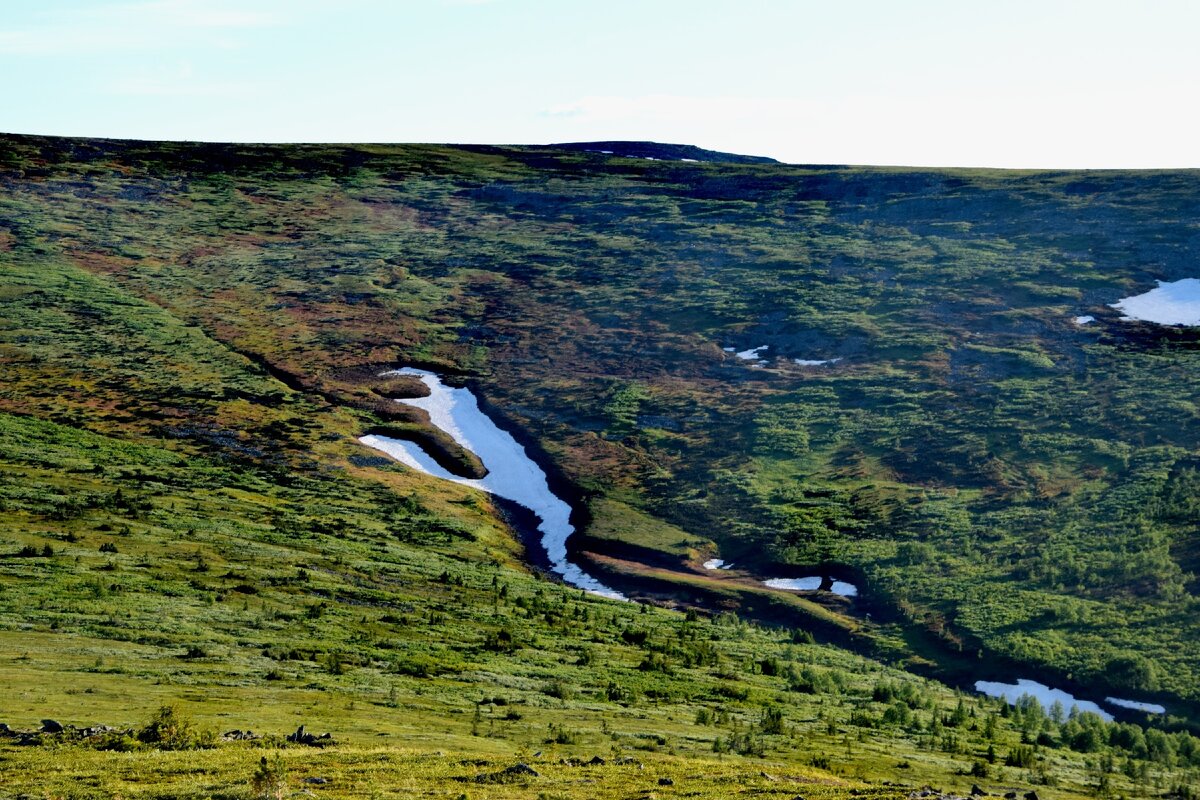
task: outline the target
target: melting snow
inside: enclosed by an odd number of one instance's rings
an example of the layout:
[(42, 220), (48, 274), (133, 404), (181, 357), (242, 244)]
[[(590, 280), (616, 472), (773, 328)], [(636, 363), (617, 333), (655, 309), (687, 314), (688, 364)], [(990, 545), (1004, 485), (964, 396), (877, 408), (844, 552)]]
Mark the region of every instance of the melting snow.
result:
[(765, 345), (742, 351), (736, 353), (737, 358), (744, 360), (753, 361), (760, 358), (759, 353), (769, 347), (769, 345)]
[(615, 599), (626, 599), (622, 594), (607, 587), (567, 559), (566, 540), (575, 531), (569, 520), (572, 508), (550, 490), (545, 473), (526, 453), (524, 449), (509, 433), (498, 428), (492, 420), (480, 410), (476, 399), (469, 389), (447, 387), (435, 373), (411, 368), (402, 368), (385, 374), (415, 375), (431, 390), (429, 397), (395, 400), (427, 411), (433, 425), (447, 433), (459, 444), (479, 457), (489, 472), (483, 479), (468, 479), (453, 475), (439, 465), (418, 445), (412, 442), (376, 435), (361, 436), (360, 442), (386, 453), (407, 466), (437, 477), (482, 490), (515, 502), (533, 511), (541, 521), (538, 528), (553, 571), (562, 576), (564, 581), (594, 594)]
[(1046, 710), (1056, 701), (1060, 702), (1068, 712), (1073, 708), (1097, 714), (1107, 721), (1112, 721), (1114, 717), (1100, 708), (1097, 704), (1090, 701), (1077, 700), (1074, 696), (1064, 691), (1051, 688), (1043, 684), (1028, 679), (1019, 679), (1016, 684), (1006, 684), (997, 682), (979, 681), (975, 683), (975, 690), (991, 697), (1001, 697), (1013, 705), (1022, 696), (1027, 695), (1036, 698)]
[(1143, 711), (1156, 714), (1166, 714), (1166, 709), (1163, 705), (1110, 697), (1106, 697), (1105, 702), (1118, 707), (1134, 710)]
[(1081, 326), (1086, 325), (1090, 323), (1095, 321), (1095, 317), (1090, 315), (1085, 315), (1081, 316), (1076, 316), (1074, 319), (1075, 324)]
[(1158, 287), (1142, 294), (1124, 298), (1110, 306), (1124, 313), (1124, 320), (1139, 320), (1165, 325), (1182, 325), (1191, 326), (1200, 325), (1200, 280), (1190, 278), (1171, 282), (1158, 281)]
[[(818, 576), (799, 578), (775, 578), (766, 580), (762, 583), (770, 588), (805, 591), (814, 591), (819, 589), (824, 579)], [(834, 594), (849, 597), (857, 596), (858, 592), (855, 585), (846, 582), (834, 580), (830, 590)]]
[(703, 562), (703, 568), (710, 570), (729, 570), (733, 568), (733, 563), (727, 563), (722, 559), (713, 558)]
[(836, 363), (842, 360), (841, 356), (836, 358), (822, 360), (810, 359), (794, 359), (795, 363), (802, 366), (818, 366)]

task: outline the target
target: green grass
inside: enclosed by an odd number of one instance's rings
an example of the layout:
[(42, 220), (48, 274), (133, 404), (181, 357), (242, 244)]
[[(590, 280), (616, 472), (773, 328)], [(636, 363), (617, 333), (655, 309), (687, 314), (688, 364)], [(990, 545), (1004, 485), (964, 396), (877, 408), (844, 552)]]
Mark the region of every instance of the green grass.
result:
[[(254, 729), (272, 738), (185, 753), (100, 751), (68, 742), (25, 748), (0, 739), (1, 791), (18, 796), (244, 797), (258, 760), (300, 723), (338, 738), (331, 750), (282, 749), (293, 787), (331, 796), (599, 797), (900, 795), (886, 780), (955, 790), (1036, 788), (1042, 797), (1155, 796), (1197, 783), (1196, 701), (1194, 352), (1190, 339), (1114, 324), (1098, 333), (1071, 328), (1072, 303), (1186, 271), (1196, 189), (1192, 173), (1098, 174), (1084, 203), (1074, 174), (915, 172), (633, 162), (528, 149), (421, 147), (212, 147), (3, 138), (0, 156), (0, 685), (0, 721), (25, 730), (44, 720), (135, 728), (171, 702), (211, 730)], [(584, 542), (613, 575), (675, 607), (700, 598), (704, 613), (596, 600), (528, 572), (518, 542), (481, 494), (391, 465), (353, 440), (385, 420), (361, 383), (361, 371), (406, 362), (462, 374), (591, 512)], [(1018, 713), (898, 669), (964, 663), (963, 653), (985, 665), (1002, 655), (1034, 673), (1168, 701), (1174, 714), (1131, 744), (1132, 729)], [(880, 619), (693, 569), (715, 553), (761, 571), (830, 563), (856, 570)], [(721, 351), (769, 343), (794, 358), (845, 356), (833, 369), (750, 369)], [(527, 785), (472, 782), (521, 760), (544, 774)], [(1006, 756), (1035, 745), (1029, 765), (1003, 766)], [(559, 763), (600, 755), (610, 763), (587, 769)], [(911, 686), (902, 711), (889, 685)]]

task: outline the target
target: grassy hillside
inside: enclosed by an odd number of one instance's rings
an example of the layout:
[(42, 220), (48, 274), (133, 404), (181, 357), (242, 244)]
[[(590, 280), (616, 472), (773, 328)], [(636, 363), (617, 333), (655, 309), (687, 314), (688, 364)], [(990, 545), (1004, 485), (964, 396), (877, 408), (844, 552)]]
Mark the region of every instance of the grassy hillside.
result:
[[(335, 734), (337, 747), (284, 749), (289, 786), (331, 796), (671, 796), (904, 794), (882, 781), (1068, 796), (1098, 792), (1151, 796), (1196, 785), (1200, 746), (1186, 731), (1197, 689), (1192, 338), (1115, 322), (1102, 306), (1158, 277), (1186, 277), (1194, 251), (1195, 175), (940, 173), (661, 162), (524, 148), (199, 146), (5, 137), (0, 143), (0, 653), (0, 722), (31, 729), (42, 719), (133, 730), (73, 743), (47, 733), (34, 748), (0, 737), (4, 793), (44, 796), (249, 796), (256, 763), (298, 725)], [(464, 376), (537, 449), (590, 516), (579, 544), (596, 569), (636, 590), (703, 608), (693, 613), (592, 599), (529, 572), (519, 543), (485, 496), (404, 470), (353, 441), (381, 423), (414, 427), (370, 391), (366, 367), (415, 363)], [(965, 652), (985, 671), (1014, 663), (1086, 686), (1166, 699), (1175, 715), (1150, 728), (1052, 716), (960, 694), (885, 664), (960, 663)], [(698, 567), (716, 553), (766, 574), (820, 563), (853, 572), (867, 594), (858, 606), (773, 592)], [(208, 742), (145, 733), (155, 710), (173, 702), (203, 730), (253, 729), (269, 737), (174, 756), (163, 749)], [(766, 345), (770, 362), (760, 369), (723, 351)], [(1097, 328), (1075, 328), (1073, 315), (1100, 316)], [(791, 362), (841, 357), (820, 369)], [(520, 761), (539, 775), (502, 772)]]

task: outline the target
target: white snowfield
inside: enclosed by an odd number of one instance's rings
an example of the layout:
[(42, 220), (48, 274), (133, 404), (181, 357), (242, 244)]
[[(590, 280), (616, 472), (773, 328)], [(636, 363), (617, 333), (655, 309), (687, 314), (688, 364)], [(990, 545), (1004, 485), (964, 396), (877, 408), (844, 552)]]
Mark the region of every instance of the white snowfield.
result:
[(540, 522), (538, 528), (553, 571), (567, 583), (603, 597), (625, 600), (625, 596), (601, 583), (568, 560), (566, 541), (575, 530), (570, 522), (571, 507), (551, 491), (545, 473), (527, 454), (524, 448), (507, 432), (502, 430), (479, 409), (477, 400), (469, 389), (447, 387), (437, 374), (423, 370), (407, 367), (384, 374), (417, 376), (430, 390), (429, 397), (394, 400), (427, 411), (433, 425), (447, 433), (460, 445), (480, 458), (488, 473), (483, 479), (469, 479), (454, 475), (440, 466), (418, 445), (412, 442), (376, 435), (360, 437), (362, 443), (386, 453), (407, 466), (433, 476), (482, 490), (517, 503), (534, 512)]
[(750, 361), (758, 360), (760, 357), (760, 352), (768, 348), (769, 344), (738, 352), (735, 354), (737, 358)]
[(1095, 713), (1107, 721), (1112, 721), (1114, 717), (1091, 701), (1078, 700), (1071, 694), (1028, 679), (1019, 679), (1016, 684), (1006, 684), (998, 682), (978, 681), (974, 684), (976, 691), (992, 697), (1002, 697), (1012, 705), (1023, 696), (1027, 695), (1037, 699), (1042, 706), (1047, 709), (1055, 702), (1060, 702), (1068, 713), (1073, 709)]
[[(818, 576), (798, 578), (771, 578), (761, 582), (769, 588), (798, 591), (817, 591), (824, 580)], [(847, 597), (855, 597), (858, 593), (857, 587), (850, 583), (836, 580), (832, 582), (830, 591), (835, 594)], [(718, 558), (714, 558), (703, 562), (702, 566), (708, 570), (731, 570), (734, 565)]]
[[(1113, 721), (1113, 715), (1103, 710), (1094, 702), (1077, 699), (1067, 692), (1027, 679), (1019, 679), (1016, 684), (1008, 684), (997, 682), (979, 681), (975, 682), (975, 689), (988, 696), (1005, 698), (1009, 703), (1014, 703), (1023, 695), (1033, 696), (1047, 709), (1056, 701), (1060, 702), (1068, 713), (1074, 708), (1080, 711), (1089, 711), (1097, 714), (1108, 721)], [(1115, 707), (1157, 714), (1166, 714), (1166, 709), (1163, 705), (1113, 697), (1105, 697), (1105, 703)]]
[(1095, 317), (1090, 315), (1084, 315), (1080, 316), (1076, 316), (1074, 319), (1075, 325), (1083, 326), (1095, 321)]
[[(823, 580), (819, 575), (799, 578), (774, 578), (763, 581), (765, 586), (776, 589), (807, 591), (815, 591), (819, 589)], [(834, 580), (830, 589), (831, 593), (847, 597), (855, 597), (858, 593), (857, 587), (847, 582)]]
[(1123, 320), (1137, 320), (1151, 322), (1163, 325), (1174, 325), (1193, 326), (1200, 325), (1200, 279), (1188, 278), (1172, 282), (1158, 281), (1158, 287), (1142, 294), (1124, 298), (1110, 306), (1124, 313)]
[(1158, 704), (1130, 700), (1113, 697), (1106, 697), (1105, 702), (1118, 707), (1134, 710), (1157, 714), (1165, 714), (1166, 710), (1165, 706)]

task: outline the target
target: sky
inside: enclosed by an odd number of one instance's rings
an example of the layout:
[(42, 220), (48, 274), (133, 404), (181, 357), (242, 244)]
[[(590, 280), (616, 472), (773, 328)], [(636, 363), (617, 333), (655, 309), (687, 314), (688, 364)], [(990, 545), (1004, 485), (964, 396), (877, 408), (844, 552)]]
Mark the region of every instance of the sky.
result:
[(120, 0), (0, 0), (0, 132), (211, 141), (537, 143), (601, 140), (655, 140), (767, 156), (794, 163), (1051, 168), (1200, 167), (1200, 4), (1192, 0), (790, 0)]

